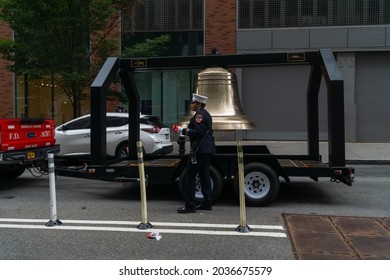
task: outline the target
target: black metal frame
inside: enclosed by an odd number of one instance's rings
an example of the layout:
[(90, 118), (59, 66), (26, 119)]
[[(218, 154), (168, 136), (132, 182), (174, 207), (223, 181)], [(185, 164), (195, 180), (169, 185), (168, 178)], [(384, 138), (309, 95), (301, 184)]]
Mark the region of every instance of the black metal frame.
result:
[(204, 68), (212, 66), (229, 67), (245, 67), (271, 65), (286, 65), (307, 64), (312, 66), (307, 91), (307, 108), (308, 158), (315, 160), (320, 160), (319, 147), (319, 110), (318, 98), (321, 80), (323, 76), (327, 85), (328, 105), (328, 129), (329, 167), (337, 166), (341, 167), (345, 166), (345, 143), (344, 120), (344, 82), (331, 49), (323, 49), (318, 51), (253, 54), (221, 55), (214, 55), (183, 57), (163, 57), (130, 59), (108, 58), (91, 87), (91, 165), (106, 165), (106, 129), (105, 125), (106, 105), (106, 92), (118, 72), (129, 101), (129, 128), (133, 133), (129, 133), (129, 159), (136, 159), (136, 142), (140, 140), (139, 129), (140, 101), (138, 92), (133, 78), (134, 72), (167, 69), (191, 69)]

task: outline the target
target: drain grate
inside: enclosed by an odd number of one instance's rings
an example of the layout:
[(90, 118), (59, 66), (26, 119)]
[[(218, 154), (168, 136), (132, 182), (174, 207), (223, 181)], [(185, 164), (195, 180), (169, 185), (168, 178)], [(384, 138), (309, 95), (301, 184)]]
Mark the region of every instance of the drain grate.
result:
[(362, 259), (367, 260), (390, 260), (390, 218), (360, 217), (328, 216), (295, 214), (283, 214), (284, 219), (296, 258), (304, 260), (335, 260), (339, 259), (348, 260)]

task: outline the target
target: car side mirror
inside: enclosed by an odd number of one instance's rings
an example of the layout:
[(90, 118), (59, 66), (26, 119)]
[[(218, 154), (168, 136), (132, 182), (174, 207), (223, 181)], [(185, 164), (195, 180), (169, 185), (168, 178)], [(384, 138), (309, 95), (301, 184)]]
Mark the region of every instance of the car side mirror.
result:
[(58, 130), (61, 131), (66, 131), (67, 130), (67, 126), (65, 125), (63, 125), (59, 127)]

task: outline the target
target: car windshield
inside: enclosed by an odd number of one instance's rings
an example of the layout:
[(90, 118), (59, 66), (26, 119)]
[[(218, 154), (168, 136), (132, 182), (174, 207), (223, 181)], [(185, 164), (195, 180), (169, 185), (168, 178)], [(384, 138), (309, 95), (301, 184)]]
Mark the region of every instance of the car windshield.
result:
[(140, 118), (140, 123), (148, 125), (156, 126), (160, 128), (163, 128), (168, 127), (161, 122), (160, 121), (159, 117), (155, 116), (144, 116)]

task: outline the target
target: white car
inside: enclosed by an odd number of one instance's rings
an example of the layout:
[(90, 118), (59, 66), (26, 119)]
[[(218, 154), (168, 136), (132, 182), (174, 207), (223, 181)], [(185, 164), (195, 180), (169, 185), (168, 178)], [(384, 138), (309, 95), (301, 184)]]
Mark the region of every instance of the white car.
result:
[[(57, 156), (64, 157), (78, 157), (89, 156), (90, 152), (90, 129), (91, 115), (87, 114), (56, 127), (55, 132), (56, 144), (60, 144), (60, 152)], [(144, 115), (140, 115), (140, 139), (143, 144), (144, 155), (150, 155), (167, 154), (173, 152), (173, 147), (170, 136), (170, 129), (160, 122), (157, 116)], [(113, 113), (107, 113), (107, 156), (119, 158), (128, 156), (128, 139), (129, 127), (128, 123), (129, 119), (128, 113)]]

